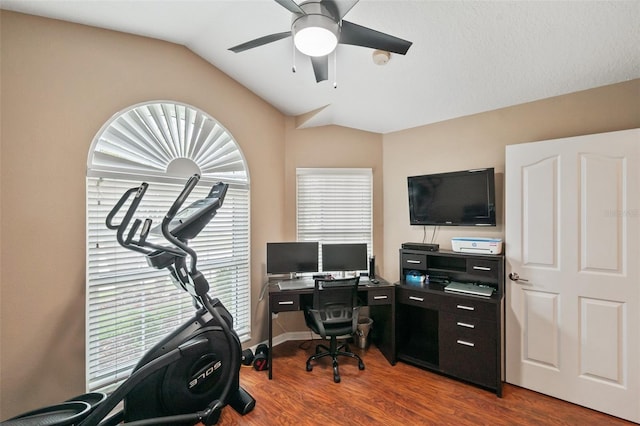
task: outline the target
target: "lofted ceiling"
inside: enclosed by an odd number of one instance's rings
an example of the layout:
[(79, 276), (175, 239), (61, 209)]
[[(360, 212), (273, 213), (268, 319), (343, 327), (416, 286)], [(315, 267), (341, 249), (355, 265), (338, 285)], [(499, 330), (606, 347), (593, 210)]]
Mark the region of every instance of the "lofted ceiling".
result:
[(230, 47), (266, 35), (290, 30), (292, 13), (273, 0), (0, 0), (1, 8), (150, 37), (183, 45), (233, 78), (286, 115), (309, 117), (300, 127), (320, 126), (332, 124), (379, 133), (386, 133), (628, 80), (640, 77), (640, 1), (580, 1), (441, 1), (419, 0), (360, 0), (343, 19), (414, 42), (406, 55), (392, 54), (387, 65), (375, 65), (372, 59), (373, 49), (340, 44), (329, 62), (329, 80), (316, 83), (309, 59), (299, 53), (294, 55), (292, 39), (287, 38), (240, 53), (229, 52)]

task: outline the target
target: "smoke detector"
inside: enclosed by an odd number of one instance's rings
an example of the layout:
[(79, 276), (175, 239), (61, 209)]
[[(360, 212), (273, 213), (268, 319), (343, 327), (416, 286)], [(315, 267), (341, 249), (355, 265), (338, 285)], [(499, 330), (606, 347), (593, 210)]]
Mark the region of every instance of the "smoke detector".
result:
[(391, 56), (390, 52), (382, 50), (375, 50), (372, 55), (373, 61), (376, 65), (384, 65), (390, 60), (390, 56)]

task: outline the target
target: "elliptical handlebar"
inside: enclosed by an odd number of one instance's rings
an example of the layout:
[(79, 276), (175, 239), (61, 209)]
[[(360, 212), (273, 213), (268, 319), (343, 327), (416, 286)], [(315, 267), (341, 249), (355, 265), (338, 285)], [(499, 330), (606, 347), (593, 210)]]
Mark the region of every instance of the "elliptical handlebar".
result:
[[(125, 233), (147, 190), (149, 185), (144, 181), (140, 186), (131, 188), (125, 192), (112, 209), (107, 216), (105, 221), (107, 229), (116, 230), (116, 237), (117, 241), (122, 247), (148, 255), (155, 250), (162, 250), (184, 258), (187, 254), (180, 245), (173, 247), (150, 243), (145, 240), (147, 236), (151, 225), (151, 219), (146, 219), (142, 228), (141, 235), (137, 241), (133, 239), (142, 223), (140, 219), (136, 219), (130, 229), (125, 239)], [(117, 224), (114, 223), (114, 218), (120, 211), (124, 205), (135, 192), (134, 197), (129, 206), (122, 220)], [(184, 198), (181, 202), (183, 204)]]
[(168, 211), (163, 222), (167, 222), (167, 224), (173, 219), (190, 194), (198, 183), (200, 179), (200, 174), (193, 174), (189, 179), (185, 185), (182, 191), (178, 196)]
[[(142, 199), (148, 187), (148, 183), (144, 182), (139, 186), (132, 188), (126, 191), (109, 213), (106, 218), (106, 225), (108, 229), (117, 230), (116, 234), (117, 242), (123, 247), (143, 253), (147, 255), (150, 251), (136, 245), (132, 244), (132, 238), (140, 225), (140, 221), (136, 220), (126, 239), (124, 238), (124, 234), (129, 225), (133, 216), (137, 210)], [(113, 223), (114, 218), (119, 212), (126, 202), (135, 192), (135, 194), (123, 218), (118, 225)]]
[[(147, 183), (143, 182), (140, 186), (131, 188), (124, 193), (119, 200), (106, 217), (106, 227), (111, 230), (116, 230), (123, 226), (126, 228), (138, 207), (140, 202), (148, 187)], [(113, 224), (113, 220), (115, 216), (120, 210), (124, 204), (135, 191), (136, 194), (133, 201), (130, 205), (122, 221), (118, 224)]]
[(197, 256), (196, 252), (183, 242), (174, 236), (169, 229), (170, 224), (190, 194), (199, 182), (200, 178), (200, 174), (194, 174), (188, 180), (183, 189), (170, 208), (164, 218), (161, 224), (161, 231), (166, 240), (167, 240), (176, 246), (191, 257), (191, 263), (190, 268), (192, 273), (197, 272), (196, 266), (197, 260)]

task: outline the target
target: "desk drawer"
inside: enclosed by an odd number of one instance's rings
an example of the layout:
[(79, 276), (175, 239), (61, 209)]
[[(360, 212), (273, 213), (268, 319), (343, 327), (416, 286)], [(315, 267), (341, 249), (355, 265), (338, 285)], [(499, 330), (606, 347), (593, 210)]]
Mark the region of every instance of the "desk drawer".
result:
[(453, 313), (457, 315), (461, 315), (491, 321), (497, 320), (497, 305), (494, 303), (471, 297), (467, 297), (465, 298), (450, 295), (442, 298), (441, 310), (447, 312)]
[(401, 259), (402, 263), (401, 265), (401, 269), (405, 269), (425, 271), (427, 270), (427, 256), (423, 254), (401, 253)]
[(440, 329), (443, 333), (442, 338), (444, 339), (449, 338), (457, 341), (458, 339), (476, 344), (481, 343), (490, 342), (495, 344), (497, 332), (495, 322), (482, 320), (475, 318), (469, 317), (463, 314), (449, 313), (443, 312), (440, 316)]
[(431, 293), (403, 288), (399, 288), (397, 294), (397, 301), (398, 303), (433, 309), (438, 309), (442, 296)]
[(468, 274), (480, 277), (486, 277), (490, 278), (494, 281), (499, 275), (499, 270), (500, 262), (496, 260), (474, 259), (468, 259), (466, 269)]
[(270, 306), (271, 312), (297, 311), (300, 310), (300, 294), (290, 294), (282, 293), (280, 294), (274, 294), (270, 295)]
[(393, 303), (393, 294), (395, 290), (393, 286), (381, 289), (370, 289), (367, 293), (367, 305), (384, 305)]

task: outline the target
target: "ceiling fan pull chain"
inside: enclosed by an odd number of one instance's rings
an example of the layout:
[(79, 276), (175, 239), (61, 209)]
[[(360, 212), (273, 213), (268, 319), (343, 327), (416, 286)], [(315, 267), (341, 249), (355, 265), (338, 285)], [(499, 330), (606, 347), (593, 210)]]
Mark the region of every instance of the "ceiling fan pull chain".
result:
[(333, 86), (335, 90), (337, 87), (337, 48), (333, 53), (334, 71), (334, 81)]
[(292, 43), (292, 72), (295, 73), (296, 73), (296, 66), (295, 61), (296, 63), (296, 48), (294, 43)]
[[(334, 89), (337, 89), (337, 50), (339, 49), (335, 48), (333, 52), (334, 68), (334, 83), (333, 85)], [(342, 20), (340, 20), (338, 24), (339, 26), (339, 31), (341, 31), (342, 27)]]

